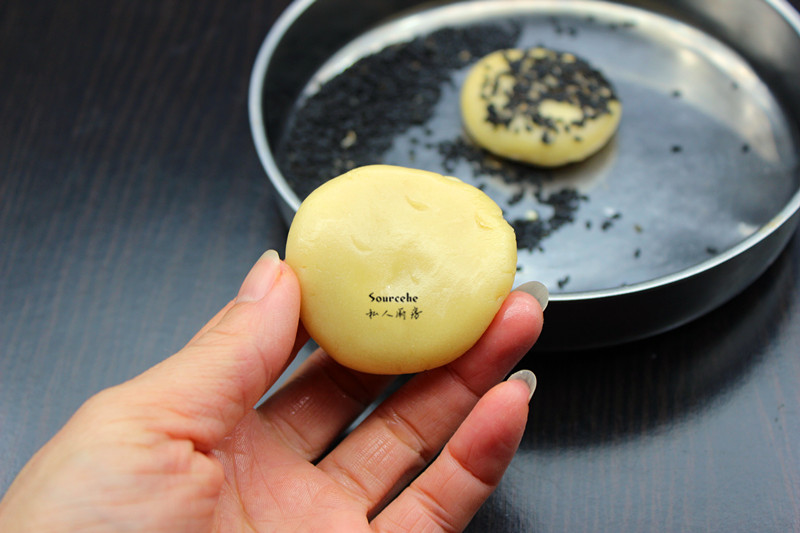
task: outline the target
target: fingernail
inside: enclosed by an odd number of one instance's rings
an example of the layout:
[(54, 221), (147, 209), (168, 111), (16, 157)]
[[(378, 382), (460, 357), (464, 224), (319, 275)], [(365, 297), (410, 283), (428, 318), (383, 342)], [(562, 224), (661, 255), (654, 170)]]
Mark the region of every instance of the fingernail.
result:
[(549, 300), (549, 292), (547, 288), (543, 283), (536, 281), (531, 281), (522, 284), (513, 290), (516, 290), (528, 293), (536, 299), (540, 305), (543, 311), (547, 307)]
[(275, 262), (279, 262), (280, 258), (278, 253), (275, 249), (270, 249), (263, 253), (259, 260), (266, 260)]
[(507, 381), (516, 380), (520, 380), (526, 383), (529, 389), (529, 394), (528, 399), (529, 403), (537, 386), (537, 379), (535, 375), (532, 371), (525, 369), (516, 372), (511, 375), (507, 378)]
[(269, 292), (275, 281), (279, 272), (280, 264), (279, 254), (274, 250), (267, 250), (259, 259), (248, 274), (243, 282), (236, 299), (237, 302), (251, 302), (260, 300)]

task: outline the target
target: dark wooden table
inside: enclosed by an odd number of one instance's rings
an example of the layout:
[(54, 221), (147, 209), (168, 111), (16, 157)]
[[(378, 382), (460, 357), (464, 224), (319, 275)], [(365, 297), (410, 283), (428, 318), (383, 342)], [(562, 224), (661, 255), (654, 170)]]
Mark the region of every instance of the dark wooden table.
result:
[[(254, 260), (268, 247), (282, 250), (286, 231), (251, 141), (245, 104), (250, 70), (261, 42), (286, 1), (264, 0), (212, 1), (6, 0), (0, 4), (0, 494), (21, 467), (90, 394), (137, 374), (175, 351), (232, 296)], [(749, 289), (715, 312), (673, 332), (628, 345), (578, 353), (548, 354), (534, 350), (523, 364), (537, 372), (540, 382), (522, 447), (498, 491), (476, 517), (470, 530), (506, 532), (654, 531), (775, 532), (800, 531), (800, 240), (794, 238), (774, 265)]]

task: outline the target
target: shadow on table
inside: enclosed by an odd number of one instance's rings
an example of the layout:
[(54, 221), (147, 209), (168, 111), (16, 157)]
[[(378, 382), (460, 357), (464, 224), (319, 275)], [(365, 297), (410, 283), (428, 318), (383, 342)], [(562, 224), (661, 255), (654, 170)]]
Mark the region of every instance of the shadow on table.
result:
[(537, 429), (525, 433), (522, 448), (550, 448), (581, 447), (606, 444), (647, 435), (680, 423), (720, 401), (764, 359), (775, 330), (781, 327), (793, 285), (797, 255), (784, 251), (764, 275), (737, 297), (720, 308), (674, 331), (633, 343), (588, 351), (548, 353), (532, 350), (520, 364), (520, 368), (531, 368), (537, 375), (539, 384), (532, 404), (528, 427)]

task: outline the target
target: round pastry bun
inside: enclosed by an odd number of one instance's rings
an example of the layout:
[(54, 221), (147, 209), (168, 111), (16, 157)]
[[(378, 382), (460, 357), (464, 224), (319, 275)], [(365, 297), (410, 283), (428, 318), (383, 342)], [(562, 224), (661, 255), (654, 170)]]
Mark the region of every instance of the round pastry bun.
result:
[(481, 337), (510, 291), (516, 274), (517, 250), (514, 231), (504, 219), (501, 209), (484, 192), (455, 178), (424, 171), (393, 166), (377, 165), (357, 168), (323, 184), (304, 200), (291, 223), (286, 246), (286, 260), (298, 277), (302, 294), (301, 321), (312, 338), (336, 361), (354, 370), (379, 374), (406, 374), (441, 366), (459, 357)]
[(496, 51), (482, 58), (470, 70), (461, 89), (461, 110), (464, 127), (468, 135), (479, 145), (498, 156), (543, 167), (553, 167), (584, 160), (604, 146), (616, 131), (620, 121), (622, 108), (613, 88), (601, 73), (573, 54), (537, 47), (529, 49), (509, 49)]

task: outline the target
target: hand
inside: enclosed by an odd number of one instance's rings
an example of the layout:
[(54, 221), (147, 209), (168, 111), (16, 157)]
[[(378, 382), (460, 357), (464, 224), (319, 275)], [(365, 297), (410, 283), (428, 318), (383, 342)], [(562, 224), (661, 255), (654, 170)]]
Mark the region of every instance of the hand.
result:
[(181, 351), (134, 379), (94, 395), (25, 466), (0, 503), (0, 531), (19, 532), (136, 531), (159, 532), (244, 531), (461, 531), (498, 483), (518, 447), (526, 422), (530, 387), (520, 378), (496, 385), (531, 347), (542, 326), (541, 306), (531, 296), (516, 291), (509, 296), (485, 334), (469, 352), (448, 366), (415, 375), (331, 449), (331, 445), (389, 384), (392, 377), (362, 374), (341, 367), (320, 350), (310, 355), (290, 380), (256, 409), (252, 408), (286, 368), (308, 336), (298, 327), (299, 287), (293, 272), (270, 251), (257, 262), (245, 280), (236, 299), (219, 312)]

